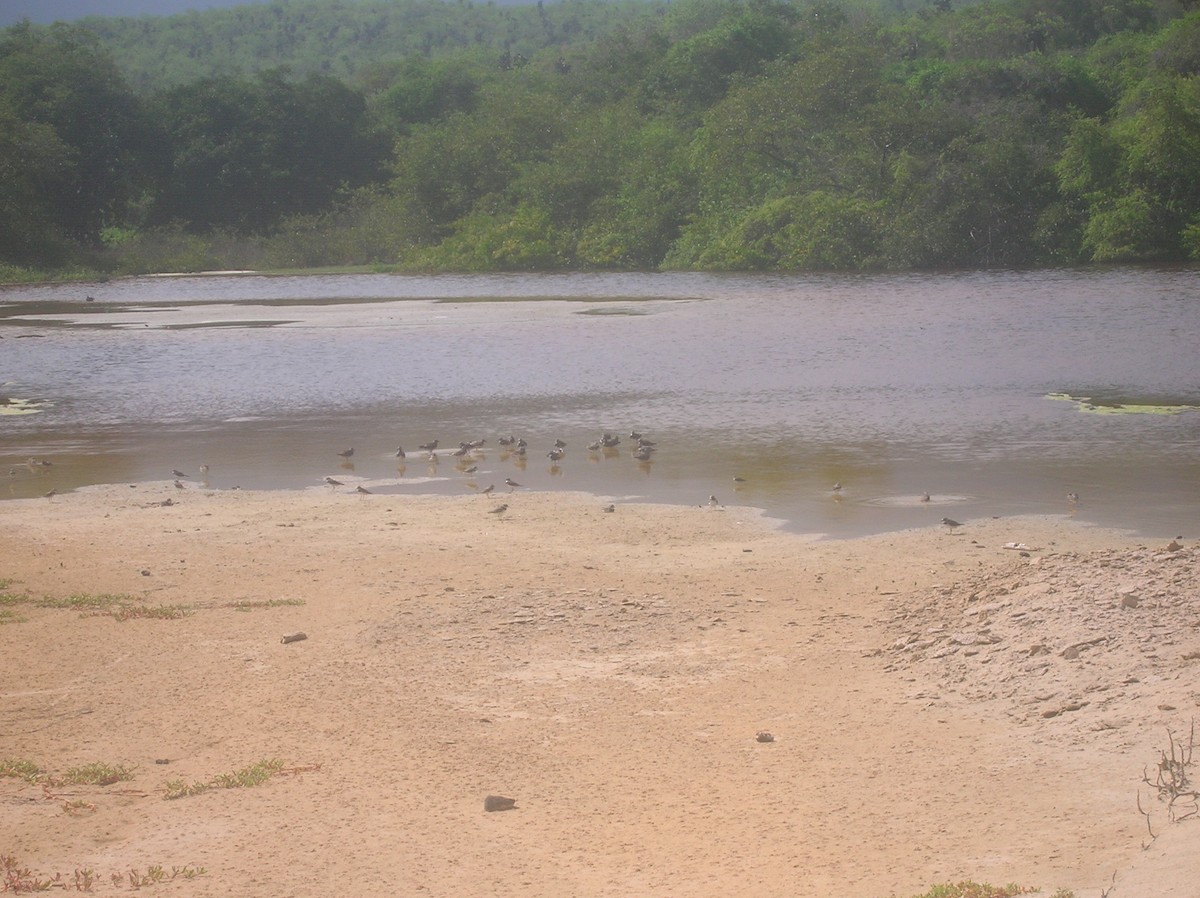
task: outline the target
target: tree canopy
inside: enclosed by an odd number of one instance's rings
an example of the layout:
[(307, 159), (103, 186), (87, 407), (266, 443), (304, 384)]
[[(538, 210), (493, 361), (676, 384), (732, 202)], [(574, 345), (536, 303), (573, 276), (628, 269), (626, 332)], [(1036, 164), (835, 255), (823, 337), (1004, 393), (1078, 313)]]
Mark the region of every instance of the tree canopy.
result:
[(160, 267), (370, 265), (423, 270), (566, 269), (900, 269), (957, 266), (1025, 266), (1200, 258), (1200, 10), (1181, 0), (938, 0), (677, 0), (673, 3), (583, 0), (509, 8), (471, 2), (298, 0), (152, 20), (91, 20), (72, 26), (13, 25), (0, 36), (0, 264), (41, 270), (76, 264), (130, 272)]

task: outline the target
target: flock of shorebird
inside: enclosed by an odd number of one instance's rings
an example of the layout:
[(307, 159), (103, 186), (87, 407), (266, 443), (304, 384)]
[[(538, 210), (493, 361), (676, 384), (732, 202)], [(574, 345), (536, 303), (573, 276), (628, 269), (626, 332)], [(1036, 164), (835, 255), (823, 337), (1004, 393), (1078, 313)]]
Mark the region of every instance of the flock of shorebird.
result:
[[(420, 455), (434, 471), (444, 456), (453, 459), (457, 470), (473, 479), (467, 482), (482, 495), (489, 496), (497, 489), (494, 482), (480, 489), (473, 478), (479, 471), (479, 464), (486, 456), (487, 439), (462, 441), (452, 450), (440, 447), (440, 440), (436, 439), (418, 446)], [(528, 440), (511, 435), (497, 439), (500, 462), (511, 462), (519, 470), (525, 470), (530, 451)], [(631, 457), (640, 464), (648, 465), (657, 449), (657, 443), (638, 431), (632, 431), (627, 438)], [(591, 457), (613, 457), (621, 452), (622, 438), (615, 434), (606, 432), (585, 447)], [(567, 455), (568, 443), (557, 438), (544, 454), (550, 463), (552, 473), (558, 473), (558, 465)], [(344, 468), (352, 469), (355, 448), (347, 447), (337, 453)], [(414, 456), (398, 445), (394, 454), (402, 474), (408, 461)], [(510, 476), (504, 478), (503, 484), (511, 492), (525, 487)], [(323, 481), (332, 487), (347, 486), (346, 482), (327, 475)], [(490, 513), (500, 515), (509, 509), (508, 503), (494, 507)], [(371, 494), (365, 486), (357, 485), (354, 491), (359, 494)], [(604, 511), (612, 511), (615, 506), (607, 506)]]

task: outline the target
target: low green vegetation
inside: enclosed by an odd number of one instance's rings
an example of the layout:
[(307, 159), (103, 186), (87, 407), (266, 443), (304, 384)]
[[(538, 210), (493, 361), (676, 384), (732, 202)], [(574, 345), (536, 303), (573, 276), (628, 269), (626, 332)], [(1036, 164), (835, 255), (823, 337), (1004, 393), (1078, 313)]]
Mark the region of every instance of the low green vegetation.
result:
[(681, 269), (899, 269), (1194, 260), (1200, 258), (1200, 10), (1186, 0), (680, 0), (674, 3), (573, 0), (517, 7), (470, 3), (311, 0), (305, 3), (253, 5), (162, 19), (89, 19), (75, 26), (14, 25), (0, 35), (0, 279), (218, 268), (290, 270), (362, 265), (376, 270)]
[[(177, 620), (195, 614), (200, 606), (189, 604), (171, 604), (147, 605), (132, 595), (115, 593), (77, 593), (66, 596), (36, 598), (30, 595), (5, 592), (7, 581), (0, 581), (0, 624), (26, 622), (26, 618), (19, 615), (13, 609), (20, 606), (76, 611), (85, 616), (107, 616), (122, 622), (135, 619)], [(269, 599), (265, 600), (242, 600), (220, 604), (216, 606), (245, 612), (305, 605), (304, 599)]]
[[(956, 883), (938, 884), (928, 891), (913, 898), (1012, 898), (1023, 895), (1043, 895), (1042, 890), (1014, 885), (999, 887), (972, 881), (963, 881)], [(1049, 898), (1074, 898), (1074, 891), (1059, 889)]]
[[(71, 878), (60, 873), (51, 876), (35, 873), (31, 868), (21, 865), (13, 855), (0, 856), (0, 891), (16, 894), (42, 892), (58, 889), (80, 892), (93, 892), (97, 883), (101, 881), (99, 876), (92, 868), (77, 868)], [(189, 865), (172, 867), (169, 872), (160, 865), (151, 865), (143, 872), (139, 869), (131, 869), (125, 873), (114, 873), (109, 876), (113, 888), (120, 888), (126, 885), (133, 890), (164, 883), (180, 878), (187, 880), (203, 875), (207, 872), (204, 867)]]
[(105, 786), (133, 779), (137, 768), (122, 764), (112, 764), (105, 762), (95, 762), (71, 768), (61, 774), (53, 774), (34, 762), (27, 759), (0, 759), (0, 777), (9, 777), (19, 779), (31, 784), (44, 784), (50, 786), (79, 785), (96, 785)]
[(171, 780), (165, 786), (164, 799), (171, 800), (196, 795), (216, 789), (246, 788), (261, 785), (283, 770), (283, 762), (275, 759), (264, 759), (237, 771), (218, 775), (206, 781), (189, 784), (182, 780)]
[(238, 611), (249, 611), (282, 607), (303, 606), (306, 602), (301, 599), (273, 599), (269, 600), (241, 600), (224, 605)]

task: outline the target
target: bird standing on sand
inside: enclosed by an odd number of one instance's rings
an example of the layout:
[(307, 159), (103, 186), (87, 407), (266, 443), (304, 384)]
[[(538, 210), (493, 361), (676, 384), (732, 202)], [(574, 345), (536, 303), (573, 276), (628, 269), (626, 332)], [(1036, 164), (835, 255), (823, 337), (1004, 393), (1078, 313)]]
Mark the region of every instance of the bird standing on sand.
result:
[(342, 481), (337, 480), (327, 475), (324, 479), (325, 483), (332, 486), (337, 486), (344, 485)]
[(493, 492), (495, 488), (494, 484), (490, 484), (489, 486), (482, 491), (482, 495), (489, 495)]
[(420, 446), (418, 448), (423, 451), (430, 452), (434, 452), (437, 448), (440, 441), (436, 439)]
[(520, 488), (523, 486), (510, 478), (505, 478), (505, 484), (510, 487), (510, 492), (516, 488)]
[(708, 505), (711, 507), (715, 507), (719, 505), (719, 501), (715, 495), (710, 495), (708, 499)]
[(177, 479), (173, 481), (175, 488), (180, 490), (184, 489), (184, 484), (179, 480)]
[(173, 469), (172, 473), (175, 478), (178, 479), (186, 478), (189, 475), (177, 469)]
[(959, 522), (948, 517), (944, 517), (941, 522), (943, 524), (947, 526), (952, 531), (956, 528), (963, 525)]
[(356, 493), (363, 495), (367, 495), (371, 494), (371, 491), (360, 485), (356, 487)]
[(502, 504), (489, 511), (489, 514), (501, 514), (508, 509), (508, 504)]
[(920, 501), (924, 503), (929, 503), (931, 500), (930, 493), (926, 492), (922, 494)]

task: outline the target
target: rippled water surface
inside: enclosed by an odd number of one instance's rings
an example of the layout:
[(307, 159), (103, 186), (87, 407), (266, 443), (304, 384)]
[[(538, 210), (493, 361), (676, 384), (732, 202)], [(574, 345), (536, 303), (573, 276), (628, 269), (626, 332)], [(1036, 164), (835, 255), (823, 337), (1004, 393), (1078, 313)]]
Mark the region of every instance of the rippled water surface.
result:
[[(1191, 270), (1115, 270), (877, 276), (547, 275), (414, 277), (385, 275), (156, 277), (97, 284), (0, 288), (0, 453), (6, 497), (36, 496), (93, 482), (167, 480), (180, 468), (194, 485), (204, 463), (211, 487), (321, 487), (326, 475), (379, 493), (468, 492), (511, 477), (529, 488), (579, 490), (621, 499), (754, 506), (798, 531), (852, 535), (1013, 513), (1059, 513), (1156, 535), (1195, 534), (1200, 500), (1200, 409), (1200, 344), (1200, 274)], [(658, 443), (649, 463), (632, 458), (632, 429)], [(487, 439), (484, 449), (458, 465), (450, 453), (463, 440)], [(590, 452), (584, 447), (607, 430), (623, 437), (615, 452)], [(497, 438), (511, 434), (529, 441), (525, 460), (501, 450)], [(432, 463), (415, 447), (436, 438), (440, 450)], [(561, 462), (545, 457), (557, 438), (569, 444)], [(336, 452), (352, 445), (356, 454), (345, 463)]]

